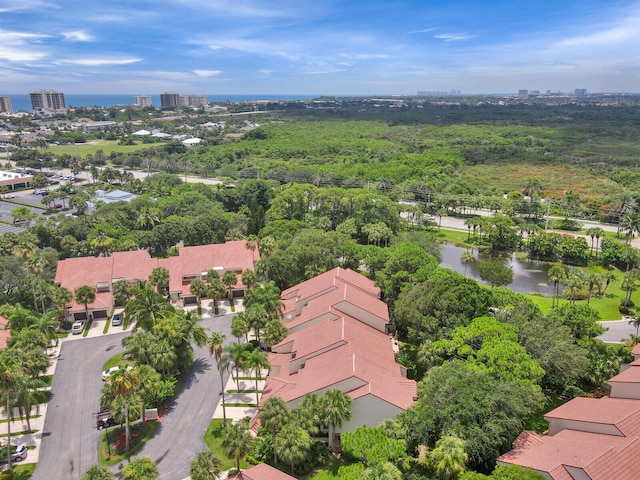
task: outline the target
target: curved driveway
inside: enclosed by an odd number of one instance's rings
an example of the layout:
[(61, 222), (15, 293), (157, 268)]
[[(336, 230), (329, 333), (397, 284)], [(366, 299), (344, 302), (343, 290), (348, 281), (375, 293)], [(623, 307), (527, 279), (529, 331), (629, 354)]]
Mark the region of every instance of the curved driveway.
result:
[[(98, 410), (102, 383), (100, 372), (105, 361), (123, 350), (121, 342), (128, 332), (63, 342), (51, 389), (52, 394), (45, 421), (38, 464), (32, 480), (64, 479), (69, 480), (79, 480), (89, 466), (98, 462), (98, 443), (102, 431), (96, 430), (94, 413)], [(206, 448), (203, 438), (219, 400), (221, 390), (220, 377), (206, 347), (194, 349), (195, 358), (194, 364), (184, 379), (174, 401), (153, 438), (149, 440), (137, 456), (149, 455), (158, 467), (161, 480), (181, 480), (189, 475), (189, 464), (195, 454)], [(205, 318), (201, 323), (209, 331), (221, 331), (230, 338), (230, 326), (232, 315)], [(123, 467), (121, 463), (113, 469), (118, 475)]]

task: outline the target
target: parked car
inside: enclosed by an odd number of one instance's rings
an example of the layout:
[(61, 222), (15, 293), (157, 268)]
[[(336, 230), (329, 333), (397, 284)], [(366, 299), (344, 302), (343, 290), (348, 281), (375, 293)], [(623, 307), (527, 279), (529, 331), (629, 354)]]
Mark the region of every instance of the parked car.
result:
[(117, 326), (122, 325), (123, 320), (121, 314), (119, 313), (115, 313), (112, 318), (111, 322), (112, 326)]
[(15, 195), (11, 194), (5, 194), (4, 197), (6, 199), (14, 199), (15, 197)]
[(52, 208), (54, 209), (58, 209), (62, 208), (63, 205), (61, 203), (58, 203), (54, 204)]
[(98, 430), (112, 426), (117, 424), (109, 409), (105, 407), (101, 407), (99, 412), (96, 414), (96, 425)]
[(26, 219), (23, 217), (18, 217), (14, 219), (13, 223), (21, 223), (26, 222)]
[[(102, 380), (106, 382), (111, 375), (111, 374), (117, 371), (122, 367), (120, 366), (114, 366), (102, 372)], [(133, 368), (131, 365), (127, 365), (125, 369), (130, 370)]]
[[(26, 446), (22, 445), (16, 445), (18, 446), (11, 445), (11, 460), (14, 462), (19, 462), (23, 460), (27, 457), (28, 453)], [(6, 463), (8, 458), (7, 455), (7, 445), (2, 445), (0, 448), (0, 463)]]
[(85, 327), (85, 322), (81, 320), (78, 320), (73, 323), (71, 331), (73, 335), (78, 334), (79, 334), (83, 332)]

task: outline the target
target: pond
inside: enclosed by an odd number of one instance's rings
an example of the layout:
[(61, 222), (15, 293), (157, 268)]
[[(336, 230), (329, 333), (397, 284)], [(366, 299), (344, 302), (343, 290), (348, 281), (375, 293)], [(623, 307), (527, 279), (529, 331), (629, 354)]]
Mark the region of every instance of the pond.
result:
[[(513, 282), (505, 287), (520, 293), (531, 294), (537, 293), (547, 296), (553, 296), (553, 283), (548, 278), (548, 271), (550, 266), (540, 261), (517, 259), (514, 254), (507, 263), (513, 269)], [(440, 267), (448, 267), (464, 275), (466, 269), (466, 277), (474, 279), (481, 283), (485, 283), (480, 278), (478, 270), (478, 260), (483, 260), (489, 257), (472, 250), (476, 261), (466, 264), (462, 262), (461, 256), (467, 249), (451, 244), (442, 244), (440, 251)]]

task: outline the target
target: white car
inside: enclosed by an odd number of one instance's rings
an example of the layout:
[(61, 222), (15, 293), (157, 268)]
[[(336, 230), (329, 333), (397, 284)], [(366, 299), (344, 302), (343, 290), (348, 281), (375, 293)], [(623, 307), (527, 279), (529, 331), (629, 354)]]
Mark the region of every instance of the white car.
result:
[(83, 332), (85, 327), (85, 322), (81, 320), (79, 320), (74, 322), (72, 326), (71, 331), (73, 335), (79, 334)]
[[(121, 366), (114, 366), (102, 372), (102, 380), (106, 382), (111, 375), (111, 374), (119, 370), (120, 370)], [(129, 365), (125, 368), (130, 371), (133, 367)]]

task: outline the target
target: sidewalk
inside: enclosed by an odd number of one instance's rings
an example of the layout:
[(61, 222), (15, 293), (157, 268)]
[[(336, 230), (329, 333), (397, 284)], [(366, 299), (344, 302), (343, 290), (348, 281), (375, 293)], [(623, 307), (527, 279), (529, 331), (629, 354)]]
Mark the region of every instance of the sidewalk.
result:
[[(42, 440), (44, 425), (48, 404), (33, 405), (31, 415), (36, 417), (29, 420), (32, 433), (20, 433), (28, 431), (28, 426), (26, 418), (20, 420), (18, 409), (13, 409), (13, 420), (10, 424), (12, 434), (11, 437), (11, 444), (16, 445), (23, 444), (28, 447), (34, 447), (29, 449), (27, 457), (22, 463), (37, 463), (39, 454), (39, 448)], [(46, 375), (53, 375), (57, 364), (63, 339), (62, 338), (57, 347), (49, 348), (49, 355), (51, 363), (46, 372)], [(7, 435), (9, 427), (7, 412), (3, 409), (0, 413), (0, 434)], [(50, 386), (45, 388), (50, 391)]]
[[(255, 404), (256, 398), (255, 391), (244, 393), (243, 390), (255, 390), (255, 380), (239, 380), (238, 385), (231, 374), (226, 383), (225, 390), (226, 417), (235, 422), (243, 419), (247, 417), (253, 418), (257, 412), (257, 407), (241, 406), (235, 407), (228, 404)], [(223, 418), (223, 412), (222, 397), (220, 397), (220, 401), (214, 413), (213, 418)], [(261, 397), (265, 384), (265, 380), (258, 380), (259, 397)], [(244, 372), (240, 371), (240, 377), (250, 377), (254, 373)], [(268, 370), (264, 369), (261, 374), (261, 378), (266, 378)], [(240, 390), (242, 392), (236, 393), (228, 393), (228, 391)]]

